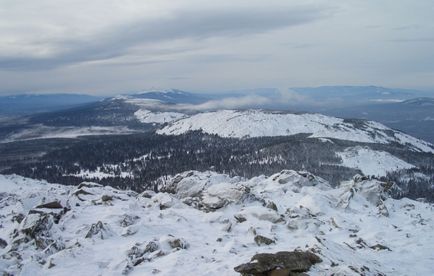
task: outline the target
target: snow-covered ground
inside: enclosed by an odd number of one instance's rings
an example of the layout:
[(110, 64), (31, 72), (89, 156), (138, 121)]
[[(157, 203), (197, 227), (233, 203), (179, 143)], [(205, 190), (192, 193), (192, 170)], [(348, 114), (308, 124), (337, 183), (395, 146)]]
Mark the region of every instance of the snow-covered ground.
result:
[(354, 147), (348, 148), (343, 152), (336, 153), (342, 160), (342, 165), (346, 167), (358, 169), (365, 175), (386, 176), (388, 172), (397, 171), (397, 170), (414, 168), (414, 166), (394, 156), (389, 153), (382, 151), (377, 151), (373, 150), (368, 147), (356, 146), (358, 147)]
[[(251, 179), (234, 178), (212, 172), (200, 172), (190, 171), (162, 180), (159, 194), (149, 191), (142, 194), (105, 187), (90, 183), (83, 183), (78, 187), (56, 185), (15, 176), (0, 176), (0, 245), (0, 272), (25, 275), (136, 275), (238, 275), (232, 268), (249, 260), (257, 252), (291, 251), (296, 249), (313, 251), (323, 260), (311, 268), (309, 275), (434, 275), (434, 211), (432, 205), (407, 199), (395, 200), (387, 196), (387, 189), (395, 189), (386, 183), (357, 177), (335, 189), (331, 188), (326, 181), (305, 172), (285, 171), (268, 177), (262, 176)], [(38, 204), (58, 201), (63, 208), (49, 209)]]
[(323, 138), (329, 138), (368, 143), (385, 143), (396, 142), (402, 144), (408, 145), (415, 150), (434, 153), (434, 149), (432, 145), (426, 142), (396, 131), (394, 131), (379, 123), (373, 122), (367, 122), (362, 125), (357, 125), (347, 122), (342, 119), (318, 114), (299, 114), (275, 113), (258, 110), (239, 111), (233, 110), (219, 110), (221, 111), (199, 113), (189, 117), (175, 121), (158, 131), (159, 134), (168, 135), (179, 135), (194, 130), (200, 130), (206, 133), (218, 135), (222, 137), (232, 137), (236, 138), (270, 136), (288, 136), (303, 133), (310, 134), (310, 137)]

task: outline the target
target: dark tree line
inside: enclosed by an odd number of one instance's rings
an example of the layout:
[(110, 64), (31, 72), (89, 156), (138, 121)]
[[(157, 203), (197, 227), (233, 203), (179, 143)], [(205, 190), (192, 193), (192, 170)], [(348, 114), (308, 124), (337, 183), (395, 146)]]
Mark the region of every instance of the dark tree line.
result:
[[(171, 175), (188, 170), (212, 170), (234, 176), (253, 177), (261, 174), (270, 175), (284, 169), (305, 170), (324, 178), (334, 185), (350, 178), (361, 171), (337, 165), (342, 161), (334, 154), (348, 147), (364, 144), (347, 141), (333, 140), (333, 143), (320, 141), (303, 134), (291, 136), (250, 138), (242, 139), (223, 138), (213, 135), (207, 135), (200, 132), (192, 132), (178, 136), (161, 136), (151, 132), (139, 134), (118, 136), (99, 136), (83, 138), (68, 141), (62, 140), (45, 140), (11, 143), (6, 147), (0, 147), (0, 156), (8, 156), (0, 159), (0, 173), (14, 173), (51, 182), (75, 185), (86, 179), (75, 175), (83, 170), (103, 172), (112, 176), (101, 178), (85, 178), (89, 180), (123, 189), (131, 189), (139, 191), (152, 187), (159, 177)], [(389, 174), (387, 178), (401, 186), (406, 196), (414, 198), (423, 196), (433, 199), (432, 181), (416, 177), (422, 173), (432, 177), (434, 173), (434, 156), (430, 154), (410, 151), (401, 145), (395, 144), (386, 145), (376, 144), (368, 144), (373, 149), (386, 151), (421, 168)], [(39, 154), (43, 148), (44, 154)], [(129, 176), (121, 175), (127, 172)]]

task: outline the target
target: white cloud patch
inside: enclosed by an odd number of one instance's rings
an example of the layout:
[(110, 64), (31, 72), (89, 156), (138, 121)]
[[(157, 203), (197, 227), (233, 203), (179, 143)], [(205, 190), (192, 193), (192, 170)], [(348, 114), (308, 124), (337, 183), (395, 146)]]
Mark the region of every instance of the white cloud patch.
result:
[(208, 101), (204, 103), (195, 105), (191, 104), (178, 104), (175, 108), (179, 110), (186, 110), (203, 111), (223, 109), (234, 109), (251, 108), (271, 103), (273, 101), (268, 98), (260, 96), (244, 96), (242, 97), (231, 97), (225, 98), (218, 100), (214, 100)]

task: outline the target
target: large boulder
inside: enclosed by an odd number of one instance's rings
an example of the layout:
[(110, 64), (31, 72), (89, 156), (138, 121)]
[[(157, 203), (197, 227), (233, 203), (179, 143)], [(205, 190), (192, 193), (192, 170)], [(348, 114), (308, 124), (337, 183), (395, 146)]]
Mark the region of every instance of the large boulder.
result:
[(278, 275), (291, 275), (295, 273), (300, 273), (308, 271), (311, 266), (322, 261), (318, 256), (311, 252), (307, 251), (294, 251), (290, 252), (286, 251), (282, 251), (274, 254), (270, 253), (261, 253), (253, 256), (250, 262), (238, 266), (234, 268), (235, 271), (240, 273), (245, 276), (255, 276)]
[(295, 192), (298, 192), (302, 187), (311, 186), (318, 186), (322, 188), (329, 188), (327, 181), (308, 172), (300, 171), (286, 170), (282, 170), (282, 171), (271, 176), (270, 177), (271, 180), (278, 183), (282, 185), (290, 184)]
[(17, 250), (19, 251), (21, 247), (31, 244), (35, 246), (38, 250), (42, 250), (53, 253), (63, 249), (64, 247), (62, 239), (58, 234), (55, 225), (58, 221), (57, 217), (50, 213), (38, 212), (33, 212), (31, 211), (23, 220), (15, 233), (12, 243), (11, 251)]
[(246, 198), (249, 193), (249, 188), (239, 183), (240, 178), (236, 177), (232, 178), (227, 175), (222, 175), (209, 171), (205, 172), (189, 171), (174, 176), (164, 180), (160, 179), (159, 183), (159, 191), (172, 194), (186, 204), (198, 209), (206, 211), (214, 211), (232, 203), (237, 203)]

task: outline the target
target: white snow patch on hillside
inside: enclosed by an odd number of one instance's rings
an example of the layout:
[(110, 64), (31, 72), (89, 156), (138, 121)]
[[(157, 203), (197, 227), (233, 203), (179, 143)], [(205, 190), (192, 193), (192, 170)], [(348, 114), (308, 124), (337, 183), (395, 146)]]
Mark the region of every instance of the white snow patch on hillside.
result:
[(117, 135), (130, 134), (135, 132), (135, 131), (123, 126), (109, 127), (94, 126), (84, 127), (52, 127), (40, 125), (36, 125), (31, 128), (22, 130), (16, 133), (10, 135), (5, 139), (1, 143), (16, 141), (37, 139), (60, 138), (76, 138), (80, 136), (107, 135)]
[(144, 123), (155, 123), (160, 124), (169, 123), (180, 119), (185, 117), (186, 115), (182, 113), (174, 112), (153, 112), (149, 110), (144, 109), (140, 109), (134, 113), (135, 117), (141, 122)]
[[(360, 275), (361, 270), (366, 275), (433, 275), (434, 211), (430, 204), (406, 199), (396, 200), (385, 197), (384, 183), (374, 180), (355, 180), (344, 183), (341, 187), (334, 189), (321, 179), (304, 172), (285, 171), (268, 177), (262, 176), (249, 179), (234, 178), (212, 172), (196, 172), (192, 171), (164, 179), (160, 188), (166, 188), (167, 192), (137, 194), (131, 191), (123, 191), (86, 182), (80, 187), (56, 185), (15, 176), (0, 176), (0, 237), (8, 244), (0, 250), (0, 271), (14, 275), (122, 275), (137, 275), (238, 275), (232, 268), (247, 261), (257, 253), (313, 249), (323, 260), (310, 269), (308, 275)], [(38, 205), (56, 200), (69, 209), (55, 223), (50, 218), (58, 211), (51, 209), (33, 209)], [(255, 235), (262, 235), (275, 241), (268, 245), (257, 245), (254, 240)], [(25, 228), (28, 224), (38, 226), (31, 236), (26, 236)], [(18, 214), (26, 216), (21, 224), (15, 220)], [(47, 249), (37, 248), (48, 241), (51, 246)], [(46, 215), (39, 216), (35, 211)]]
[(311, 135), (308, 137), (317, 138), (329, 138), (368, 143), (386, 143), (395, 142), (403, 144), (410, 145), (412, 149), (419, 151), (434, 152), (434, 148), (428, 143), (390, 129), (379, 123), (373, 122), (366, 122), (365, 125), (357, 126), (338, 118), (317, 114), (299, 114), (277, 113), (267, 112), (259, 110), (238, 111), (232, 110), (219, 110), (221, 111), (199, 113), (189, 117), (178, 120), (157, 131), (157, 133), (164, 135), (179, 135), (189, 131), (200, 130), (205, 133), (218, 135), (224, 137), (242, 138), (247, 137), (286, 136), (305, 133)]
[(342, 165), (346, 167), (353, 168), (361, 170), (363, 174), (367, 175), (382, 176), (386, 176), (387, 172), (396, 171), (402, 169), (409, 169), (414, 167), (413, 165), (406, 162), (394, 156), (387, 152), (381, 151), (377, 151), (373, 150), (368, 147), (357, 146), (355, 147), (347, 148), (344, 152), (340, 152), (336, 153), (342, 160)]
[(108, 178), (121, 177), (119, 178), (133, 177), (133, 174), (130, 172), (120, 171), (117, 173), (114, 172), (118, 170), (113, 170), (109, 172), (105, 172), (99, 167), (94, 171), (86, 170), (82, 170), (78, 173), (72, 174), (68, 174), (68, 176), (72, 176), (81, 177), (85, 179), (90, 179), (94, 178), (99, 179)]

